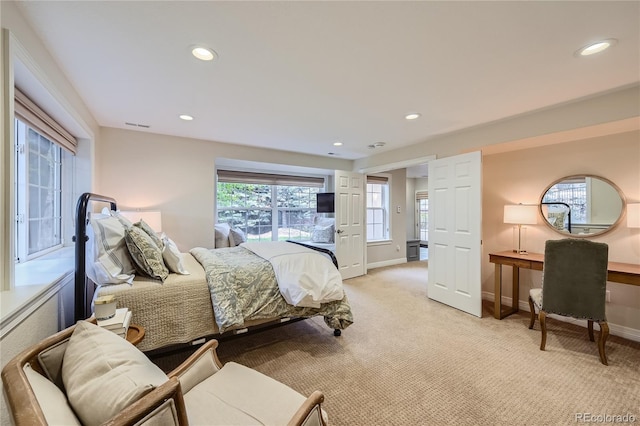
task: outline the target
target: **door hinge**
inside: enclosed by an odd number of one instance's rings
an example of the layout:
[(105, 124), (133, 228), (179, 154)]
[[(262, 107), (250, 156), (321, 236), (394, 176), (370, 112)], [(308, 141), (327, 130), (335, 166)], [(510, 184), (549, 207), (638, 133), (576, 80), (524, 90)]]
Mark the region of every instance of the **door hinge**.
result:
[(24, 154), (25, 146), (24, 144), (18, 144), (16, 147), (16, 152), (19, 154)]
[(16, 218), (16, 222), (19, 224), (25, 223), (24, 222), (24, 214), (17, 214)]

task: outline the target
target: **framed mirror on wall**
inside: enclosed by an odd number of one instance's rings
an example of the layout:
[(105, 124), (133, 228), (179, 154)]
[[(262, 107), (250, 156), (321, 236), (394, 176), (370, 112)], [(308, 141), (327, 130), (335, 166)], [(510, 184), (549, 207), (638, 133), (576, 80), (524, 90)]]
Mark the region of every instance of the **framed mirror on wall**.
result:
[(591, 175), (575, 175), (562, 178), (550, 184), (543, 192), (540, 199), (540, 213), (545, 224), (558, 233), (573, 237), (590, 237), (603, 234), (614, 228), (621, 222), (626, 205), (626, 201), (623, 193), (614, 183), (603, 177)]

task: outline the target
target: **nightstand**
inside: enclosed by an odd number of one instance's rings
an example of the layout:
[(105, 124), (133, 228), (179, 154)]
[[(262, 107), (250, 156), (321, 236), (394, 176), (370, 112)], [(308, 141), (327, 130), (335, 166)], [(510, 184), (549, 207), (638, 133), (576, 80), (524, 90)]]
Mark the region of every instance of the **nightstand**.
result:
[(126, 338), (131, 344), (135, 345), (139, 344), (143, 339), (145, 334), (145, 328), (140, 325), (131, 324), (128, 329)]

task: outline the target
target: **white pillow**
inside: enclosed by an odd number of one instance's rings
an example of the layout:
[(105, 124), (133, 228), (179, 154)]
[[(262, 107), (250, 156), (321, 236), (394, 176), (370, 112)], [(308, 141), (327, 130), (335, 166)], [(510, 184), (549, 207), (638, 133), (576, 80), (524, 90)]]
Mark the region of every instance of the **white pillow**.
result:
[(69, 402), (84, 425), (95, 425), (102, 424), (151, 391), (168, 380), (167, 376), (139, 350), (123, 338), (110, 331), (85, 321), (79, 321), (69, 341), (62, 363), (62, 377)]
[(162, 254), (165, 264), (171, 272), (186, 275), (190, 274), (185, 268), (182, 256), (175, 242), (163, 233), (161, 237), (164, 247)]
[(215, 231), (215, 248), (230, 247), (229, 240), (230, 226), (226, 223), (218, 223), (214, 225)]
[(234, 247), (239, 245), (247, 241), (246, 235), (245, 234), (241, 229), (237, 228), (231, 228), (229, 234), (229, 243), (231, 247)]
[(68, 402), (67, 398), (61, 390), (53, 383), (32, 369), (30, 365), (26, 363), (24, 370), (26, 376), (46, 419), (47, 423), (53, 425), (80, 425), (80, 424)]
[(125, 227), (116, 217), (100, 215), (92, 215), (90, 220), (91, 228), (88, 232), (90, 240), (91, 249), (88, 253), (87, 263), (91, 263), (87, 269), (87, 273), (94, 282), (101, 285), (108, 284), (131, 283), (134, 277), (135, 269), (125, 241)]

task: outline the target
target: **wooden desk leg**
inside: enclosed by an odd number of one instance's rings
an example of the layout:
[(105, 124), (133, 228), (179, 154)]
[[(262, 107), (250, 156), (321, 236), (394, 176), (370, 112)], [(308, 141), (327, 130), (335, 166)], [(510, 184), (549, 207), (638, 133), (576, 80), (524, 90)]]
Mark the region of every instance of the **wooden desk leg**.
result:
[(512, 288), (512, 309), (509, 314), (513, 313), (518, 312), (519, 308), (519, 267), (513, 265)]
[(495, 265), (494, 294), (494, 299), (495, 297), (494, 306), (494, 316), (497, 320), (502, 318), (501, 313), (501, 295), (502, 273), (502, 265), (497, 263)]

